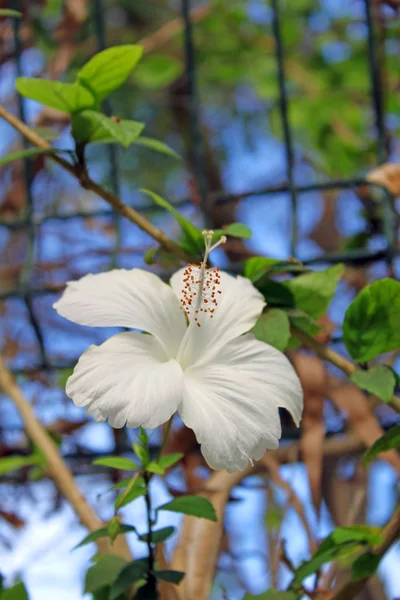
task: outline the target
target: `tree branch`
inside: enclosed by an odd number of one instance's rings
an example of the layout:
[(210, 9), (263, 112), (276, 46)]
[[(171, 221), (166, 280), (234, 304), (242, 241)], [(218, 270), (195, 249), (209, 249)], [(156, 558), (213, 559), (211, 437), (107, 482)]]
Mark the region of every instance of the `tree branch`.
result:
[[(357, 366), (331, 349), (324, 346), (313, 338), (296, 327), (292, 326), (292, 332), (304, 346), (311, 349), (322, 359), (329, 362), (337, 367), (349, 376), (353, 373), (358, 370)], [(394, 395), (388, 404), (397, 412), (400, 412), (400, 399)]]
[[(12, 399), (17, 408), (24, 423), (25, 429), (29, 437), (39, 448), (46, 460), (46, 464), (49, 474), (60, 491), (73, 507), (81, 522), (91, 533), (104, 526), (80, 492), (68, 467), (59, 454), (57, 447), (35, 415), (30, 404), (26, 399), (0, 357), (0, 391)], [(108, 538), (101, 539), (96, 542), (100, 552), (118, 554), (129, 560), (133, 560), (124, 536), (119, 536), (112, 547)]]
[[(48, 155), (49, 158), (61, 166), (75, 177), (85, 189), (91, 190), (101, 197), (116, 210), (119, 214), (135, 224), (149, 235), (168, 251), (187, 262), (189, 258), (181, 248), (161, 230), (156, 227), (142, 215), (133, 208), (124, 204), (119, 197), (99, 185), (89, 178), (87, 174), (80, 172), (79, 168), (73, 165), (58, 155)], [(47, 149), (52, 148), (50, 144), (19, 119), (0, 105), (0, 117), (2, 117), (20, 133), (27, 140), (34, 146), (40, 148)]]

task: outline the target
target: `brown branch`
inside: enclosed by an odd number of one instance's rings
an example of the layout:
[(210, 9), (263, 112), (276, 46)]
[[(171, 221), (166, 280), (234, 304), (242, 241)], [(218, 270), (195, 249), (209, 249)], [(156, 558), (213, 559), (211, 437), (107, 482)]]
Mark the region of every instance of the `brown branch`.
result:
[[(303, 345), (313, 350), (320, 358), (329, 362), (337, 367), (349, 376), (353, 373), (358, 370), (357, 366), (331, 349), (324, 346), (307, 334), (292, 325), (292, 332)], [(397, 412), (400, 412), (400, 399), (394, 395), (388, 404)]]
[[(46, 460), (47, 471), (62, 494), (71, 504), (83, 525), (91, 532), (95, 531), (104, 526), (80, 492), (68, 467), (59, 454), (57, 447), (35, 415), (30, 404), (26, 399), (0, 357), (0, 391), (12, 399), (17, 408), (24, 423), (25, 429), (29, 437), (39, 448)], [(96, 542), (100, 552), (118, 554), (129, 560), (133, 560), (125, 538), (123, 536), (119, 536), (112, 547), (108, 538), (101, 539)]]
[[(139, 45), (143, 47), (143, 52), (146, 53), (151, 52), (163, 46), (175, 35), (181, 32), (184, 27), (184, 20), (180, 17), (176, 17), (163, 25), (155, 32), (135, 42)], [(212, 5), (204, 3), (190, 11), (191, 22), (196, 23), (204, 19), (212, 10)]]
[[(201, 494), (209, 499), (213, 504), (217, 514), (218, 522), (212, 522), (188, 516), (184, 517), (179, 544), (175, 550), (170, 568), (183, 571), (187, 573), (179, 587), (185, 598), (194, 598), (198, 600), (207, 600), (215, 571), (223, 531), (222, 527), (225, 507), (232, 489), (248, 476), (260, 472), (266, 472), (262, 460), (240, 472), (229, 473), (225, 471), (214, 472), (210, 478), (204, 484)], [(361, 451), (364, 446), (356, 436), (351, 434), (344, 436), (337, 436), (324, 442), (323, 450), (325, 455), (335, 456), (349, 454)], [(294, 453), (301, 461), (301, 453), (299, 443), (294, 443), (269, 452), (269, 455), (282, 464), (292, 461)]]
[[(398, 508), (392, 518), (387, 524), (382, 532), (383, 540), (379, 545), (375, 547), (374, 552), (377, 556), (382, 557), (397, 539), (400, 535), (400, 508)], [(350, 600), (356, 597), (363, 589), (371, 576), (369, 576), (357, 581), (351, 581), (346, 584), (338, 591), (331, 596), (331, 600)]]
[[(183, 260), (187, 261), (189, 257), (185, 254), (179, 246), (164, 233), (133, 208), (124, 204), (119, 197), (99, 185), (89, 178), (87, 173), (79, 172), (79, 168), (73, 165), (64, 159), (56, 155), (49, 155), (49, 158), (61, 166), (75, 177), (85, 189), (91, 190), (101, 197), (116, 210), (119, 214), (135, 224), (149, 235), (168, 251), (174, 254)], [(2, 117), (29, 141), (34, 146), (40, 148), (47, 149), (52, 148), (50, 144), (19, 119), (13, 115), (0, 105), (0, 116)]]

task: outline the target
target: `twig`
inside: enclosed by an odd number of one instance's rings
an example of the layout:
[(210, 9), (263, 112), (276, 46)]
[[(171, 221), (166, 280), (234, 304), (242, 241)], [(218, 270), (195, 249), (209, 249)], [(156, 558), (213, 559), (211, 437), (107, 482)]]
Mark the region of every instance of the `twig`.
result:
[[(92, 533), (103, 526), (101, 522), (80, 492), (68, 467), (59, 454), (57, 447), (35, 415), (29, 402), (27, 401), (0, 357), (0, 391), (9, 396), (16, 406), (23, 420), (26, 432), (30, 438), (39, 448), (46, 460), (47, 469), (56, 486), (73, 507), (83, 525)], [(119, 536), (112, 547), (108, 538), (102, 539), (96, 541), (100, 552), (119, 554), (127, 559), (133, 560), (124, 536)]]
[[(84, 188), (93, 191), (111, 205), (119, 214), (135, 224), (149, 235), (168, 251), (174, 254), (185, 261), (189, 259), (188, 255), (172, 240), (161, 230), (156, 227), (149, 221), (133, 208), (124, 204), (119, 197), (99, 185), (89, 178), (87, 173), (80, 172), (79, 168), (73, 165), (66, 160), (59, 156), (51, 154), (50, 158), (69, 172), (77, 179)], [(0, 105), (0, 115), (21, 134), (35, 147), (46, 149), (51, 148), (50, 144), (19, 119)]]
[[(349, 376), (353, 373), (358, 370), (357, 366), (331, 349), (324, 346), (313, 338), (296, 327), (292, 326), (292, 333), (307, 347), (313, 350), (320, 358), (329, 362), (337, 367)], [(397, 396), (393, 395), (392, 400), (388, 403), (395, 411), (400, 412), (400, 400)]]
[[(382, 557), (400, 535), (400, 508), (398, 508), (392, 518), (385, 527), (382, 533), (383, 540), (374, 550), (374, 554), (380, 557)], [(356, 597), (363, 589), (370, 577), (369, 576), (355, 582), (350, 581), (332, 596), (330, 600), (350, 600)], [(317, 599), (322, 600), (322, 596)]]

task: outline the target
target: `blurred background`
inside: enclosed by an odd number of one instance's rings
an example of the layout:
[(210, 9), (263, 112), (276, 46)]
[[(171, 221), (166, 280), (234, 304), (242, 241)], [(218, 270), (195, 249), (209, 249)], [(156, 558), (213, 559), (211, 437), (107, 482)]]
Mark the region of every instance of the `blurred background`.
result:
[[(16, 96), (15, 78), (22, 75), (73, 81), (79, 68), (99, 50), (117, 44), (139, 43), (145, 55), (124, 86), (112, 96), (106, 109), (113, 115), (146, 123), (145, 135), (162, 140), (182, 156), (182, 161), (134, 144), (127, 149), (98, 145), (88, 151), (89, 173), (94, 180), (111, 189), (175, 240), (180, 232), (175, 221), (137, 190), (147, 187), (165, 197), (196, 225), (216, 228), (240, 220), (254, 232), (250, 241), (231, 240), (212, 257), (219, 266), (239, 273), (245, 260), (255, 254), (286, 260), (291, 256), (316, 269), (344, 261), (346, 270), (328, 314), (322, 318), (321, 341), (344, 353), (340, 328), (346, 308), (357, 292), (373, 279), (399, 275), (397, 197), (400, 173), (384, 164), (399, 162), (400, 92), (398, 57), (400, 51), (398, 0), (216, 0), (203, 2), (168, 0), (17, 0), (0, 4), (22, 12), (22, 19), (0, 18), (0, 103), (60, 148), (74, 148), (67, 115)], [(64, 384), (79, 356), (92, 343), (99, 344), (116, 330), (79, 327), (60, 318), (51, 307), (68, 280), (117, 267), (146, 267), (167, 278), (178, 265), (162, 254), (154, 265), (146, 266), (143, 256), (155, 241), (131, 223), (113, 213), (108, 205), (52, 162), (42, 157), (0, 166), (0, 351), (41, 421), (54, 436), (83, 493), (105, 521), (113, 516), (112, 476), (91, 464), (94, 458), (110, 453), (128, 455), (135, 432), (95, 424), (65, 396)], [(367, 474), (359, 465), (362, 445), (325, 454), (323, 438), (345, 440), (350, 431), (366, 443), (378, 426), (385, 428), (396, 421), (390, 408), (379, 410), (368, 430), (366, 396), (342, 381), (342, 375), (305, 351), (291, 349), (290, 354), (305, 387), (307, 415), (300, 433), (284, 419), (284, 442), (296, 450), (279, 470), (280, 483), (267, 475), (249, 476), (233, 490), (227, 506), (224, 538), (211, 598), (235, 600), (290, 581), (290, 572), (275, 557), (276, 535), (286, 540), (288, 555), (296, 566), (309, 555), (309, 532), (317, 539), (327, 535), (335, 523), (364, 522), (383, 526), (398, 500), (397, 463), (376, 462)], [(22, 460), (33, 452), (14, 404), (0, 395), (0, 571), (8, 585), (22, 577), (33, 600), (83, 598), (83, 580), (94, 546), (71, 551), (86, 533), (43, 469)], [(185, 452), (185, 460), (163, 480), (155, 477), (154, 494), (157, 503), (196, 485), (209, 475), (192, 435), (177, 420), (170, 444), (172, 450)], [(380, 566), (379, 575), (362, 595), (363, 600), (391, 600), (400, 595), (399, 548), (394, 547)], [(22, 139), (5, 121), (0, 122), (0, 152), (3, 156), (22, 147)], [(141, 499), (125, 509), (127, 521), (145, 529), (145, 511)], [(308, 530), (288, 500), (288, 489), (281, 483), (289, 481), (303, 506)], [(1, 474), (1, 457), (20, 456), (21, 469)], [(336, 392), (326, 397), (322, 380), (327, 377), (336, 382)], [(130, 537), (135, 556), (146, 555), (146, 545)], [(155, 449), (161, 440), (156, 430), (150, 439)], [(389, 358), (394, 368), (400, 366), (396, 353)], [(177, 543), (178, 534), (167, 543), (167, 551)], [(179, 523), (170, 513), (163, 524)]]

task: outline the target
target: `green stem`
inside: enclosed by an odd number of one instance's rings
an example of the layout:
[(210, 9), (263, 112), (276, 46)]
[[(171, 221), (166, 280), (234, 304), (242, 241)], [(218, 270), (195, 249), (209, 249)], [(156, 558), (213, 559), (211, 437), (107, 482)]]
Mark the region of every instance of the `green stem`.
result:
[(143, 475), (146, 486), (146, 491), (145, 498), (147, 513), (148, 533), (147, 537), (148, 555), (148, 561), (147, 584), (151, 590), (157, 592), (157, 581), (154, 575), (154, 565), (155, 561), (154, 550), (152, 542), (152, 529), (153, 523), (151, 515), (151, 500), (149, 491), (150, 475), (148, 472), (144, 471)]

